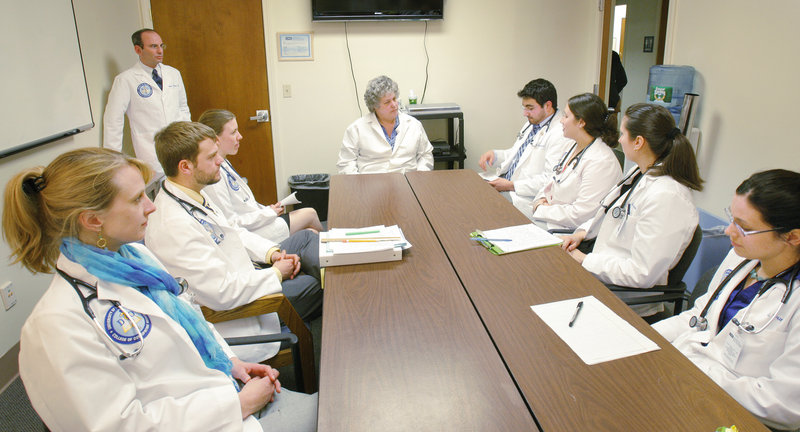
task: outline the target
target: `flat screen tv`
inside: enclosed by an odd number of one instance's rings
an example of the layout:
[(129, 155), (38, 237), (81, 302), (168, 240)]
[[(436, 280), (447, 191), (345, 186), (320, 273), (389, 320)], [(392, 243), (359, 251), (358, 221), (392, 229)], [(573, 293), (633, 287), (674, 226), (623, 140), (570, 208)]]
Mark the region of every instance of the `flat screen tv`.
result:
[(385, 20), (430, 20), (443, 19), (443, 0), (312, 0), (312, 21), (362, 21)]

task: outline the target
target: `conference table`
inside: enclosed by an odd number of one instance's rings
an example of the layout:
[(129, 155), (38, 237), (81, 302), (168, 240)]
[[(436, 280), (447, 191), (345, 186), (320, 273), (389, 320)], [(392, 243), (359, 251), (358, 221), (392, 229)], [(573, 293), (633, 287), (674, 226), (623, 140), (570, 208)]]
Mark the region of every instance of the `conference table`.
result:
[(401, 261), (333, 267), (326, 268), (323, 312), (318, 427), (318, 431), (466, 431), (470, 430), (515, 431), (537, 430), (531, 415), (438, 241), (404, 176), (400, 174), (365, 175), (332, 177), (328, 218), (329, 229), (398, 224), (413, 247), (406, 251)]
[[(733, 424), (745, 431), (767, 430), (764, 426), (560, 248), (553, 247), (495, 256), (468, 237), (469, 232), (529, 223), (528, 219), (472, 170), (453, 170), (397, 174), (334, 176), (330, 187), (329, 228), (399, 224), (414, 247), (398, 262), (328, 268), (326, 272), (319, 401), (319, 430), (534, 430), (551, 431), (603, 430), (647, 430), (708, 431)], [(587, 366), (529, 307), (534, 305), (592, 295), (658, 345), (660, 350)], [(459, 367), (466, 357), (485, 377), (480, 378)], [(396, 391), (412, 399), (424, 387), (426, 401), (400, 401)], [(482, 380), (477, 393), (463, 384), (473, 378)], [(410, 326), (388, 322), (402, 316)], [(469, 408), (454, 404), (475, 402), (474, 397), (482, 398)], [(377, 358), (392, 359), (391, 365), (371, 360)], [(496, 399), (498, 392), (511, 401)]]

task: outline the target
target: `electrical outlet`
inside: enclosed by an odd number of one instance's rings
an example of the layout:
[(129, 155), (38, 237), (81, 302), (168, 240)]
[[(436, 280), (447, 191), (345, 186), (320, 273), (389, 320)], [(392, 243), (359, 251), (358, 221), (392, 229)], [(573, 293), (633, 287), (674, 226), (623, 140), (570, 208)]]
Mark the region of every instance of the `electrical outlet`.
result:
[(283, 98), (291, 98), (291, 85), (285, 84), (283, 86)]
[(16, 304), (17, 300), (12, 289), (12, 282), (7, 280), (0, 289), (0, 293), (2, 296), (2, 301), (6, 311), (8, 310)]

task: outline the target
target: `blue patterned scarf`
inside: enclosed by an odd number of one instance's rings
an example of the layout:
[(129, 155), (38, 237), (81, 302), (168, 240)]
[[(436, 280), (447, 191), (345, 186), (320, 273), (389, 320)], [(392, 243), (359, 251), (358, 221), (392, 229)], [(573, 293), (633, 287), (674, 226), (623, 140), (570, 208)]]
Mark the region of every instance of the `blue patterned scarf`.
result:
[(207, 367), (219, 370), (230, 376), (232, 364), (212, 333), (203, 317), (188, 304), (177, 297), (182, 289), (175, 279), (162, 269), (148, 256), (141, 253), (135, 248), (129, 245), (123, 245), (117, 253), (88, 245), (74, 238), (64, 238), (60, 250), (67, 258), (83, 266), (91, 274), (101, 280), (135, 288), (154, 302), (170, 317), (184, 328), (198, 351)]

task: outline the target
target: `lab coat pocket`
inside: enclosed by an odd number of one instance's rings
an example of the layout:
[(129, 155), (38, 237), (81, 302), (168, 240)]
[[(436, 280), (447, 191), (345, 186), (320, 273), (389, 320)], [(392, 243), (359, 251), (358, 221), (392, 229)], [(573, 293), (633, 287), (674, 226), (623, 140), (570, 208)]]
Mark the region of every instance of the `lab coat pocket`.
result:
[(735, 329), (738, 333), (743, 343), (743, 346), (739, 358), (734, 368), (735, 372), (741, 375), (748, 376), (770, 376), (770, 366), (777, 357), (782, 354), (785, 348), (785, 344), (788, 333), (782, 328), (773, 327), (774, 323), (759, 333), (751, 334)]

